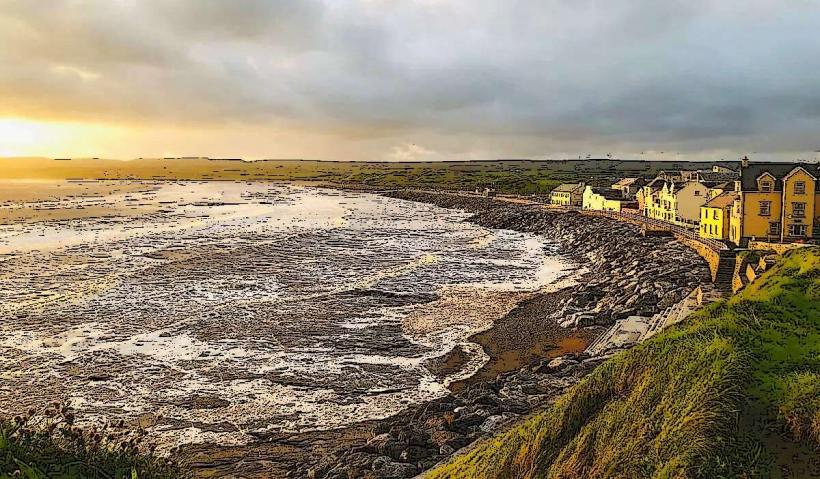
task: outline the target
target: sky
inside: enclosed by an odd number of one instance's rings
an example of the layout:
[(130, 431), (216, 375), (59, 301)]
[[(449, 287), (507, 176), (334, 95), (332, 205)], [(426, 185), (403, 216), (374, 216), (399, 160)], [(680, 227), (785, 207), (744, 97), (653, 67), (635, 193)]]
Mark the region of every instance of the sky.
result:
[(295, 1), (229, 0), (0, 0), (0, 156), (102, 157), (115, 158), (190, 156), (348, 160), (460, 160), (510, 158), (556, 159), (611, 155), (626, 159), (735, 159), (748, 153), (753, 159), (812, 160), (820, 156), (820, 0), (301, 0)]

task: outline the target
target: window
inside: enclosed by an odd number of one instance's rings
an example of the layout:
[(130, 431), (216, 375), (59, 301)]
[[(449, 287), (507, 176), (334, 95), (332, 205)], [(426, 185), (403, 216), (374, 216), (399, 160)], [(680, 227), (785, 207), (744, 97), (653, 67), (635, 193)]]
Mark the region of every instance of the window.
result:
[(796, 203), (792, 203), (792, 216), (795, 217), (801, 217), (799, 218), (805, 217), (805, 213), (806, 203), (798, 202), (794, 202)]
[(790, 224), (789, 227), (789, 236), (806, 236), (807, 227), (805, 224)]
[(802, 195), (806, 193), (805, 184), (805, 182), (801, 181), (797, 182), (795, 182), (794, 187), (794, 194)]
[(769, 226), (768, 234), (774, 236), (779, 235), (780, 231), (780, 223), (778, 222), (771, 222), (770, 221)]
[(760, 184), (760, 190), (764, 192), (771, 192), (772, 190), (772, 183), (768, 181), (762, 181)]
[(694, 192), (694, 196), (701, 196), (701, 191), (697, 190)]
[(718, 213), (717, 209), (714, 209), (713, 212), (713, 219), (718, 219)]
[(760, 201), (759, 204), (759, 215), (762, 216), (770, 216), (771, 212), (771, 201)]

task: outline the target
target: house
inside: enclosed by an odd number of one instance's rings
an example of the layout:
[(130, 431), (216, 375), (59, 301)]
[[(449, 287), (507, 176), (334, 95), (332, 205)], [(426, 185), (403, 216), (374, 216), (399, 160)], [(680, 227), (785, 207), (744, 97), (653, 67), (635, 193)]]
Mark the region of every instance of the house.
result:
[(583, 194), (585, 185), (582, 181), (581, 183), (570, 183), (562, 184), (558, 186), (550, 192), (550, 204), (564, 206), (572, 206), (581, 207), (583, 203)]
[(665, 180), (662, 187), (651, 194), (645, 206), (645, 215), (652, 218), (681, 225), (693, 225), (698, 224), (700, 217), (700, 207), (707, 202), (708, 187), (702, 183), (695, 181), (688, 181), (678, 182)]
[(740, 177), (734, 185), (738, 196), (733, 205), (730, 227), (730, 242), (744, 247), (750, 239), (784, 242), (805, 241), (820, 236), (815, 226), (820, 224), (820, 213), (817, 206), (820, 201), (820, 185), (817, 180), (820, 176), (820, 164), (782, 163), (751, 163), (745, 157), (742, 162)]
[(662, 188), (665, 182), (663, 178), (658, 177), (648, 182), (639, 189), (635, 197), (638, 204), (638, 208), (644, 216), (650, 216), (648, 208), (652, 201), (652, 196)]
[(594, 188), (590, 186), (586, 186), (584, 190), (583, 197), (582, 206), (584, 210), (612, 211), (619, 212), (626, 208), (637, 208), (636, 201), (623, 198), (621, 192), (610, 188)]
[(611, 185), (611, 189), (621, 192), (623, 198), (628, 199), (633, 199), (645, 182), (644, 178), (624, 178)]
[(738, 195), (735, 191), (726, 191), (712, 198), (700, 207), (700, 216), (699, 235), (701, 238), (722, 240), (729, 240), (729, 233), (732, 209), (734, 202)]

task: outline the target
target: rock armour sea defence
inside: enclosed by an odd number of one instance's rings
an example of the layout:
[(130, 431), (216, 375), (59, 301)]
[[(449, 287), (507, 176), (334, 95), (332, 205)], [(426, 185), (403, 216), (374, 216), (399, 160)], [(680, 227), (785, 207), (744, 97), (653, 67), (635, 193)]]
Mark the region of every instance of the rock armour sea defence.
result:
[[(651, 316), (680, 301), (696, 287), (709, 281), (708, 266), (695, 252), (669, 237), (643, 237), (635, 225), (577, 213), (549, 210), (537, 206), (506, 203), (485, 198), (409, 191), (401, 191), (387, 194), (395, 198), (429, 203), (448, 208), (459, 208), (474, 214), (467, 221), (489, 228), (506, 229), (542, 235), (554, 242), (557, 252), (571, 257), (584, 268), (568, 300), (549, 314), (556, 324), (568, 328), (589, 328), (612, 325), (616, 320), (635, 315)], [(400, 478), (413, 477), (478, 439), (494, 433), (516, 418), (552, 401), (608, 357), (595, 357), (581, 353), (537, 361), (521, 369), (500, 375), (493, 380), (469, 385), (459, 392), (412, 408), (406, 412), (381, 422), (372, 430), (372, 437), (367, 443), (292, 471), (291, 477), (332, 478)]]
[(483, 198), (407, 191), (391, 193), (392, 197), (431, 203), (444, 207), (464, 209), (475, 214), (467, 220), (488, 228), (505, 229), (542, 235), (554, 241), (559, 252), (573, 258), (587, 270), (573, 296), (555, 316), (559, 323), (565, 326), (611, 325), (614, 321), (633, 315), (650, 316), (680, 301), (696, 287), (710, 281), (707, 264), (693, 250), (669, 237), (643, 237), (635, 225), (571, 211), (567, 212), (546, 209), (538, 206), (510, 204)]

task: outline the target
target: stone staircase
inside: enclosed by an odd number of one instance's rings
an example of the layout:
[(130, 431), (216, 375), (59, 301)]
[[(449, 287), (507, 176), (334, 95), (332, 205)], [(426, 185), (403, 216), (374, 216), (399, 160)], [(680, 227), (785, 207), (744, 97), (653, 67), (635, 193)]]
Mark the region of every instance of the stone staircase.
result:
[(714, 282), (715, 289), (725, 294), (733, 294), (732, 286), (734, 271), (736, 264), (736, 253), (732, 250), (721, 250), (719, 253), (720, 258), (717, 270), (715, 275)]
[[(712, 285), (705, 285), (693, 291), (679, 302), (666, 308), (650, 317), (632, 316), (618, 321), (587, 347), (586, 352), (594, 356), (606, 355), (619, 350), (629, 348), (649, 338), (669, 326), (683, 320), (691, 313), (699, 309), (704, 305), (725, 296), (725, 293)], [(728, 287), (731, 293), (731, 282)]]

